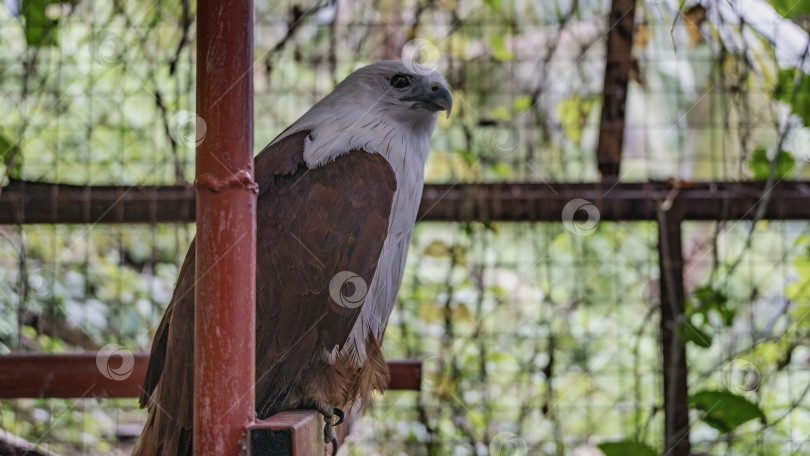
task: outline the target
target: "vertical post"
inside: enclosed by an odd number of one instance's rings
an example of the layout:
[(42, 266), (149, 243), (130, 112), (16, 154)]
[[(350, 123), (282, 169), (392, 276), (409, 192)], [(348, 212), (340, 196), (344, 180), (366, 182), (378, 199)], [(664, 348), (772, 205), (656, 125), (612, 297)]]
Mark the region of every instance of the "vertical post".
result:
[(197, 218), (195, 318), (193, 446), (195, 455), (213, 455), (236, 456), (242, 451), (244, 430), (254, 420), (255, 338), (255, 238), (257, 188), (254, 182), (252, 101), (253, 7), (251, 0), (218, 1), (199, 0), (197, 17), (197, 144), (196, 162)]
[(686, 354), (685, 344), (678, 331), (678, 325), (683, 324), (685, 310), (684, 306), (683, 263), (681, 229), (682, 218), (680, 211), (674, 207), (668, 211), (658, 208), (659, 257), (661, 296), (661, 304), (660, 332), (663, 364), (664, 386), (665, 442), (665, 453), (669, 456), (688, 456), (692, 453), (689, 438), (689, 417)]
[(623, 138), (625, 123), (625, 109), (630, 70), (632, 63), (632, 50), (634, 27), (635, 6), (636, 0), (612, 0), (608, 25), (606, 63), (603, 94), (604, 98), (601, 115), (600, 130), (597, 147), (597, 160), (600, 173), (604, 177), (618, 178), (622, 152)]

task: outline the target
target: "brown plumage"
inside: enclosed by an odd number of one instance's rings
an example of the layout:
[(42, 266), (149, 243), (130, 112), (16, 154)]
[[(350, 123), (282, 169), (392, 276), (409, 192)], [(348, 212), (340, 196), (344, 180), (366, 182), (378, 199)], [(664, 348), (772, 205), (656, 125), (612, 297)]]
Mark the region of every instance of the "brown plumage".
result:
[[(333, 368), (321, 361), (317, 353), (344, 343), (361, 309), (341, 306), (329, 297), (329, 280), (340, 271), (352, 271), (371, 284), (385, 237), (396, 183), (392, 169), (383, 157), (360, 151), (353, 151), (336, 159), (331, 165), (307, 170), (302, 157), (307, 131), (289, 136), (256, 157), (257, 180), (261, 189), (257, 210), (257, 304), (257, 315), (256, 402), (259, 418), (265, 418), (283, 409), (302, 407), (348, 407), (355, 397), (368, 395), (372, 388), (385, 388), (388, 374), (384, 360), (366, 364), (370, 367), (360, 371), (341, 369), (340, 357)], [(156, 406), (152, 406), (138, 454), (191, 454), (193, 386), (194, 295), (195, 247), (193, 242), (182, 268), (173, 298), (156, 333), (140, 403), (147, 406), (153, 393)], [(318, 391), (322, 397), (317, 401), (305, 391)], [(174, 380), (162, 383), (161, 377)], [(289, 396), (290, 404), (284, 407)]]

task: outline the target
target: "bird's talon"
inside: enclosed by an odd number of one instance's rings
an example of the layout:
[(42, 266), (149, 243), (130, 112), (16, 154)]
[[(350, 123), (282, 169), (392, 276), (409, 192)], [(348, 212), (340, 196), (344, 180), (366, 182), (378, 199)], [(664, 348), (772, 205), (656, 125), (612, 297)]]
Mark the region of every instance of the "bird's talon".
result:
[(333, 426), (336, 426), (342, 424), (345, 420), (345, 414), (342, 410), (338, 408), (334, 408), (333, 410), (333, 414), (338, 417), (338, 421), (333, 424)]
[(339, 445), (336, 437), (332, 437), (332, 441), (331, 441), (333, 449), (332, 454), (332, 456), (336, 456), (338, 449)]

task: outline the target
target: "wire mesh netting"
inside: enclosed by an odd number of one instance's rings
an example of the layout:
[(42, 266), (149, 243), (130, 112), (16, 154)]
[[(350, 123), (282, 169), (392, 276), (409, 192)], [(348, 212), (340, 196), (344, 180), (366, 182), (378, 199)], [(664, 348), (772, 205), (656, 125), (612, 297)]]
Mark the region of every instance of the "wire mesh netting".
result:
[[(386, 334), (386, 357), (422, 359), (425, 371), (422, 391), (390, 392), (379, 398), (344, 446), (346, 454), (609, 454), (606, 442), (639, 441), (657, 453), (663, 449), (663, 372), (659, 331), (658, 233), (654, 222), (600, 222), (598, 217), (587, 222), (531, 223), (418, 223), (400, 298)], [(596, 156), (604, 83), (610, 2), (582, 0), (544, 2), (460, 1), (255, 2), (255, 119), (257, 151), (356, 68), (379, 59), (411, 58), (440, 69), (453, 89), (455, 105), (451, 119), (439, 118), (427, 171), (428, 183), (523, 181), (546, 184), (599, 181)], [(195, 114), (195, 6), (193, 2), (6, 1), (0, 8), (0, 92), (7, 107), (0, 119), (0, 169), (4, 185), (12, 179), (90, 185), (188, 184), (194, 180), (194, 145), (205, 140), (206, 120)], [(721, 181), (763, 180), (772, 183), (810, 178), (810, 88), (807, 33), (810, 4), (804, 1), (707, 2), (662, 0), (637, 2), (626, 115), (621, 180), (627, 182), (671, 179)], [(689, 379), (691, 414), (690, 439), (696, 454), (810, 454), (809, 384), (810, 241), (807, 222), (723, 221), (720, 213), (716, 222), (685, 222), (683, 232)], [(181, 224), (0, 226), (0, 352), (94, 352), (115, 343), (134, 353), (145, 351), (170, 296), (195, 227)], [(145, 417), (134, 400), (2, 400), (0, 428), (62, 454), (126, 454)], [(724, 391), (741, 401), (717, 410), (705, 402)]]

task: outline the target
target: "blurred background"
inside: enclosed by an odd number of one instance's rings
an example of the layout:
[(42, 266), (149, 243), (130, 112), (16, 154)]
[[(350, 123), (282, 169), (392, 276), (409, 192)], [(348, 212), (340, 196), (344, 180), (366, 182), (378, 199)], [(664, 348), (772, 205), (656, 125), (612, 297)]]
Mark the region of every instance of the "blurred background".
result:
[[(379, 397), (342, 448), (341, 455), (542, 455), (658, 454), (664, 451), (663, 382), (659, 322), (658, 230), (654, 221), (600, 221), (598, 215), (585, 222), (419, 222), (414, 233), (403, 286), (385, 338), (386, 357), (424, 360), (422, 391), (393, 391)], [(610, 0), (364, 0), (255, 2), (255, 143), (257, 152), (358, 66), (412, 55), (443, 72), (456, 98), (452, 117), (438, 121), (427, 171), (427, 183), (530, 182), (556, 189), (560, 184), (600, 180), (595, 151), (600, 131)], [(194, 181), (194, 144), (204, 139), (204, 122), (195, 112), (195, 1), (3, 0), (0, 17), (0, 179), (87, 185), (185, 185)], [(810, 178), (810, 0), (742, 1), (638, 0), (635, 7), (621, 172), (621, 182), (765, 181), (767, 185)], [(685, 222), (682, 227), (687, 352), (691, 444), (694, 455), (810, 455), (810, 234), (807, 221), (726, 220), (718, 214), (717, 220)], [(113, 342), (134, 353), (148, 350), (194, 232), (193, 224), (0, 225), (0, 352), (94, 352)], [(61, 454), (126, 454), (146, 417), (134, 399), (21, 399), (0, 401), (0, 429)], [(710, 394), (730, 393), (742, 401), (712, 409), (701, 402)]]

